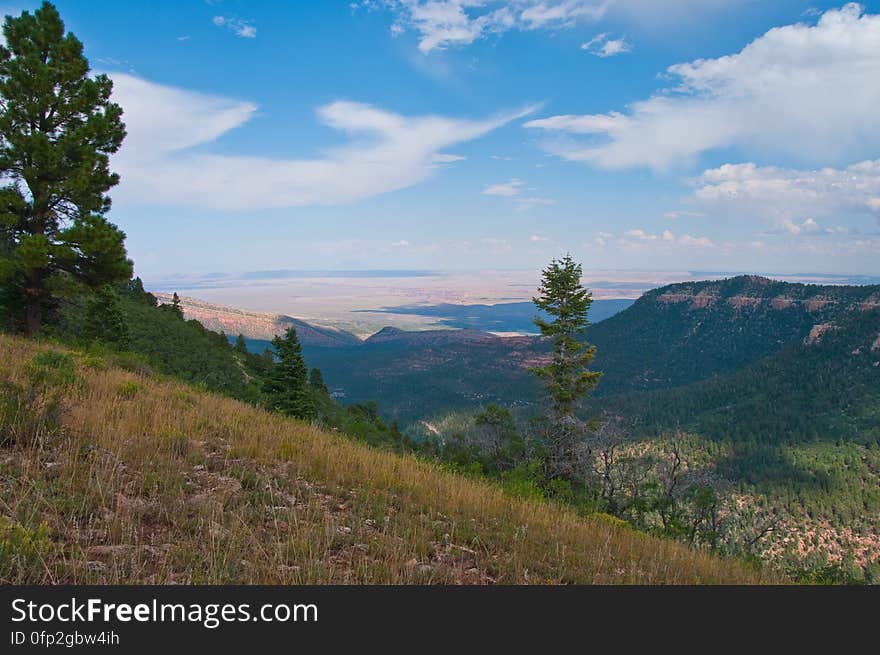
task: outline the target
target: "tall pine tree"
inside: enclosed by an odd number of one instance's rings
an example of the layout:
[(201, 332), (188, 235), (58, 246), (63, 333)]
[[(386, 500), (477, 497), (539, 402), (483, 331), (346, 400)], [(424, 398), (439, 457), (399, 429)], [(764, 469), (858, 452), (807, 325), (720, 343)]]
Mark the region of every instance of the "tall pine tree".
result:
[(582, 267), (574, 262), (569, 254), (559, 260), (553, 260), (543, 272), (538, 294), (533, 300), (534, 304), (553, 318), (548, 321), (536, 316), (534, 321), (543, 336), (553, 340), (552, 359), (547, 365), (533, 368), (533, 372), (543, 380), (550, 399), (550, 408), (547, 440), (551, 457), (548, 473), (552, 476), (570, 473), (576, 457), (576, 444), (582, 433), (582, 427), (575, 414), (575, 403), (597, 385), (601, 374), (588, 369), (597, 349), (583, 340), (588, 324), (587, 316), (592, 300), (591, 294), (581, 285)]
[(263, 390), (266, 396), (269, 409), (294, 417), (309, 420), (315, 418), (316, 412), (312, 395), (308, 385), (308, 370), (296, 332), (295, 328), (290, 327), (283, 337), (276, 336), (272, 341), (278, 360), (272, 364), (266, 375)]
[(121, 107), (111, 101), (112, 82), (105, 74), (91, 77), (81, 42), (66, 29), (55, 7), (46, 1), (32, 14), (26, 11), (18, 17), (7, 16), (3, 26), (5, 44), (0, 46), (0, 217), (0, 305), (15, 316), (14, 322), (29, 334), (37, 332), (60, 297), (78, 292), (83, 286), (95, 288), (130, 278), (133, 264), (126, 258), (123, 233), (103, 217), (111, 206), (107, 191), (118, 182), (118, 176), (109, 170), (109, 156), (118, 150), (125, 136)]

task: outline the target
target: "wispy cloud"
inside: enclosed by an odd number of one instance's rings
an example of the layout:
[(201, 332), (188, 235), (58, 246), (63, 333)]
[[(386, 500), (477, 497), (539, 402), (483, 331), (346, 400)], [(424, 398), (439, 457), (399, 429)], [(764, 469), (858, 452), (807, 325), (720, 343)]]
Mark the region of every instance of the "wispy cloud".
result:
[(705, 212), (694, 211), (676, 210), (668, 211), (663, 214), (663, 218), (670, 220), (675, 220), (684, 217), (701, 217), (705, 216)]
[(212, 22), (215, 26), (225, 28), (231, 31), (232, 33), (241, 38), (256, 38), (257, 34), (257, 28), (249, 22), (235, 17), (225, 17), (221, 15), (213, 16)]
[(547, 141), (547, 149), (569, 160), (588, 162), (606, 168), (644, 166), (662, 169), (674, 164), (691, 161), (704, 152), (725, 147), (739, 147), (787, 156), (814, 166), (853, 160), (880, 148), (880, 15), (866, 14), (861, 6), (851, 2), (842, 8), (825, 12), (816, 25), (798, 24), (772, 29), (736, 54), (714, 59), (702, 59), (670, 67), (667, 72), (674, 82), (649, 99), (633, 104), (626, 112), (580, 115), (559, 115), (528, 122), (527, 127), (566, 137), (563, 141)]
[[(660, 14), (669, 17), (685, 17), (735, 3), (739, 0), (667, 0), (661, 3), (650, 0), (362, 0), (352, 3), (352, 7), (370, 10), (385, 9), (391, 11), (394, 17), (390, 33), (396, 37), (411, 29), (419, 35), (418, 49), (424, 53), (456, 46), (465, 46), (491, 35), (496, 35), (513, 30), (526, 31), (570, 29), (585, 23), (596, 23), (611, 14), (616, 14), (624, 20), (642, 22)], [(624, 51), (625, 42), (621, 40), (608, 44), (608, 55)]]
[(509, 197), (517, 196), (521, 193), (523, 184), (521, 180), (517, 178), (513, 178), (509, 182), (494, 184), (487, 187), (481, 192), (486, 195)]
[(585, 50), (598, 57), (605, 58), (626, 53), (631, 52), (632, 46), (624, 38), (616, 39), (610, 39), (607, 33), (602, 33), (581, 45), (581, 49)]
[(533, 106), (481, 120), (434, 116), (406, 116), (365, 104), (340, 100), (317, 108), (317, 121), (350, 137), (350, 142), (311, 159), (288, 159), (236, 154), (211, 154), (194, 150), (195, 146), (215, 143), (230, 131), (253, 120), (257, 107), (251, 102), (206, 95), (159, 84), (126, 74), (113, 73), (114, 99), (122, 105), (129, 136), (112, 163), (123, 179), (115, 198), (122, 202), (184, 206), (223, 210), (257, 210), (265, 208), (347, 203), (415, 185), (436, 172), (438, 160), (449, 162), (451, 157), (442, 153), (446, 148), (479, 138), (509, 122), (535, 111)]

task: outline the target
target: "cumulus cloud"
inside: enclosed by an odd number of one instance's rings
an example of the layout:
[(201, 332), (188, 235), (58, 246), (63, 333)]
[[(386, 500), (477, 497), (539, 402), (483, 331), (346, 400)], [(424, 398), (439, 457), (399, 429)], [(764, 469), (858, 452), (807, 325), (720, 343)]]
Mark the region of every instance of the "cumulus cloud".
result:
[(677, 243), (687, 247), (710, 248), (715, 247), (715, 243), (707, 237), (693, 237), (688, 234), (684, 234), (677, 238)]
[[(595, 23), (614, 13), (623, 20), (648, 23), (659, 16), (676, 19), (691, 16), (719, 7), (736, 3), (740, 0), (667, 0), (661, 4), (654, 0), (365, 0), (352, 6), (368, 9), (386, 8), (394, 14), (391, 35), (398, 36), (408, 30), (417, 32), (419, 40), (418, 48), (424, 53), (456, 46), (465, 46), (493, 34), (499, 34), (513, 30), (525, 31), (570, 29), (584, 23)], [(622, 40), (608, 45), (609, 55), (616, 49), (626, 45)]]
[[(880, 159), (859, 162), (842, 169), (826, 168), (815, 170), (802, 170), (769, 166), (761, 167), (753, 163), (729, 164), (705, 171), (696, 179), (692, 199), (716, 214), (739, 216), (755, 216), (770, 222), (775, 227), (791, 234), (816, 232), (816, 218), (838, 218), (841, 214), (880, 217)], [(839, 231), (833, 227), (824, 230)]]
[(658, 169), (693, 160), (706, 151), (731, 147), (787, 156), (809, 165), (847, 162), (880, 148), (880, 20), (880, 15), (867, 14), (859, 4), (851, 3), (839, 9), (825, 11), (815, 25), (797, 24), (772, 29), (735, 54), (674, 65), (666, 70), (671, 84), (649, 99), (635, 103), (624, 112), (583, 115), (558, 115), (528, 122), (525, 126), (568, 138), (546, 144), (550, 151), (567, 159), (587, 162), (605, 168), (644, 166)]
[(240, 38), (256, 38), (257, 32), (257, 28), (248, 22), (237, 18), (218, 15), (213, 17), (212, 21), (215, 26), (227, 29)]
[(530, 108), (481, 121), (437, 116), (404, 116), (369, 105), (339, 100), (318, 108), (317, 117), (322, 124), (346, 134), (350, 142), (311, 159), (290, 159), (207, 153), (193, 147), (212, 144), (225, 134), (253, 119), (258, 107), (250, 102), (200, 94), (158, 84), (126, 74), (113, 73), (114, 99), (122, 105), (129, 135), (112, 165), (122, 175), (122, 183), (114, 196), (118, 201), (195, 207), (220, 210), (244, 210), (346, 203), (411, 186), (429, 177), (440, 162), (452, 160), (442, 152), (448, 147), (477, 138), (534, 110)]
[[(625, 230), (617, 240), (617, 246), (630, 249), (635, 248), (640, 249), (653, 243), (660, 247), (668, 247), (674, 245), (697, 248), (713, 248), (717, 245), (707, 237), (694, 237), (687, 233), (677, 236), (671, 231), (667, 229), (660, 234), (654, 234), (640, 228)], [(594, 242), (601, 246), (606, 246), (606, 239), (614, 235), (606, 233), (600, 233)]]
[(648, 234), (645, 230), (641, 229), (631, 229), (624, 232), (624, 237), (638, 240), (642, 241), (657, 240), (658, 236), (654, 234)]
[(606, 33), (601, 33), (593, 38), (589, 41), (581, 45), (581, 49), (585, 50), (598, 57), (605, 58), (630, 52), (633, 47), (623, 39), (610, 39)]

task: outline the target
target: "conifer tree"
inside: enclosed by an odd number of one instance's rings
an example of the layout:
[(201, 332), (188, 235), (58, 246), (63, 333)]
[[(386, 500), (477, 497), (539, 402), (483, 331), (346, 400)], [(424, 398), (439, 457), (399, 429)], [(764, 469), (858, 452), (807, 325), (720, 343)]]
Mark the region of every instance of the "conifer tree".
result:
[(290, 416), (305, 419), (315, 418), (315, 407), (307, 382), (308, 369), (304, 359), (295, 328), (290, 327), (283, 337), (276, 336), (272, 342), (279, 360), (273, 363), (266, 376), (263, 390), (266, 395), (268, 408)]
[(121, 107), (111, 101), (112, 81), (105, 75), (90, 76), (81, 41), (66, 30), (55, 6), (45, 1), (38, 10), (7, 17), (3, 25), (4, 44), (0, 46), (0, 300), (27, 334), (35, 334), (62, 297), (76, 293), (84, 286), (94, 289), (128, 279), (133, 271), (124, 249), (125, 234), (103, 217), (111, 206), (107, 191), (118, 182), (118, 176), (109, 170), (109, 156), (118, 150), (125, 136)]
[(588, 324), (587, 314), (593, 297), (581, 284), (582, 268), (569, 254), (559, 260), (554, 260), (542, 273), (542, 279), (537, 296), (533, 298), (534, 304), (553, 318), (548, 321), (536, 316), (534, 321), (543, 336), (552, 339), (552, 359), (547, 365), (533, 368), (533, 372), (543, 380), (549, 396), (550, 404), (548, 439), (551, 453), (550, 474), (556, 475), (571, 468), (575, 455), (575, 444), (581, 432), (581, 426), (575, 414), (575, 403), (597, 385), (601, 373), (589, 370), (588, 366), (595, 356), (596, 348), (583, 340)]
[(248, 354), (247, 344), (243, 334), (239, 333), (237, 337), (236, 342), (234, 348), (239, 354), (246, 355)]
[(103, 285), (92, 294), (87, 302), (86, 319), (84, 332), (87, 339), (97, 340), (111, 344), (123, 350), (129, 346), (129, 331), (118, 295), (111, 285)]
[(328, 390), (324, 381), (322, 373), (319, 368), (311, 368), (309, 375), (309, 384), (315, 389), (327, 393)]

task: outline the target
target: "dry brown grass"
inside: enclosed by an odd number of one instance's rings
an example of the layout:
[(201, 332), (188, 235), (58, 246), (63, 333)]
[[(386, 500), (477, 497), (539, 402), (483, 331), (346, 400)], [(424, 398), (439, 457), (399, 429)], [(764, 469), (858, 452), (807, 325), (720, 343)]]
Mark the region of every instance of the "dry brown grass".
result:
[(454, 475), (423, 461), (379, 451), (230, 399), (202, 393), (184, 385), (128, 373), (74, 353), (77, 379), (42, 379), (32, 362), (40, 352), (64, 349), (0, 335), (0, 392), (8, 399), (6, 417), (0, 424), (8, 442), (0, 450), (0, 581), (18, 583), (392, 583), (757, 583), (767, 581), (766, 575), (741, 565), (599, 520), (586, 519), (563, 507), (513, 498), (491, 484)]

